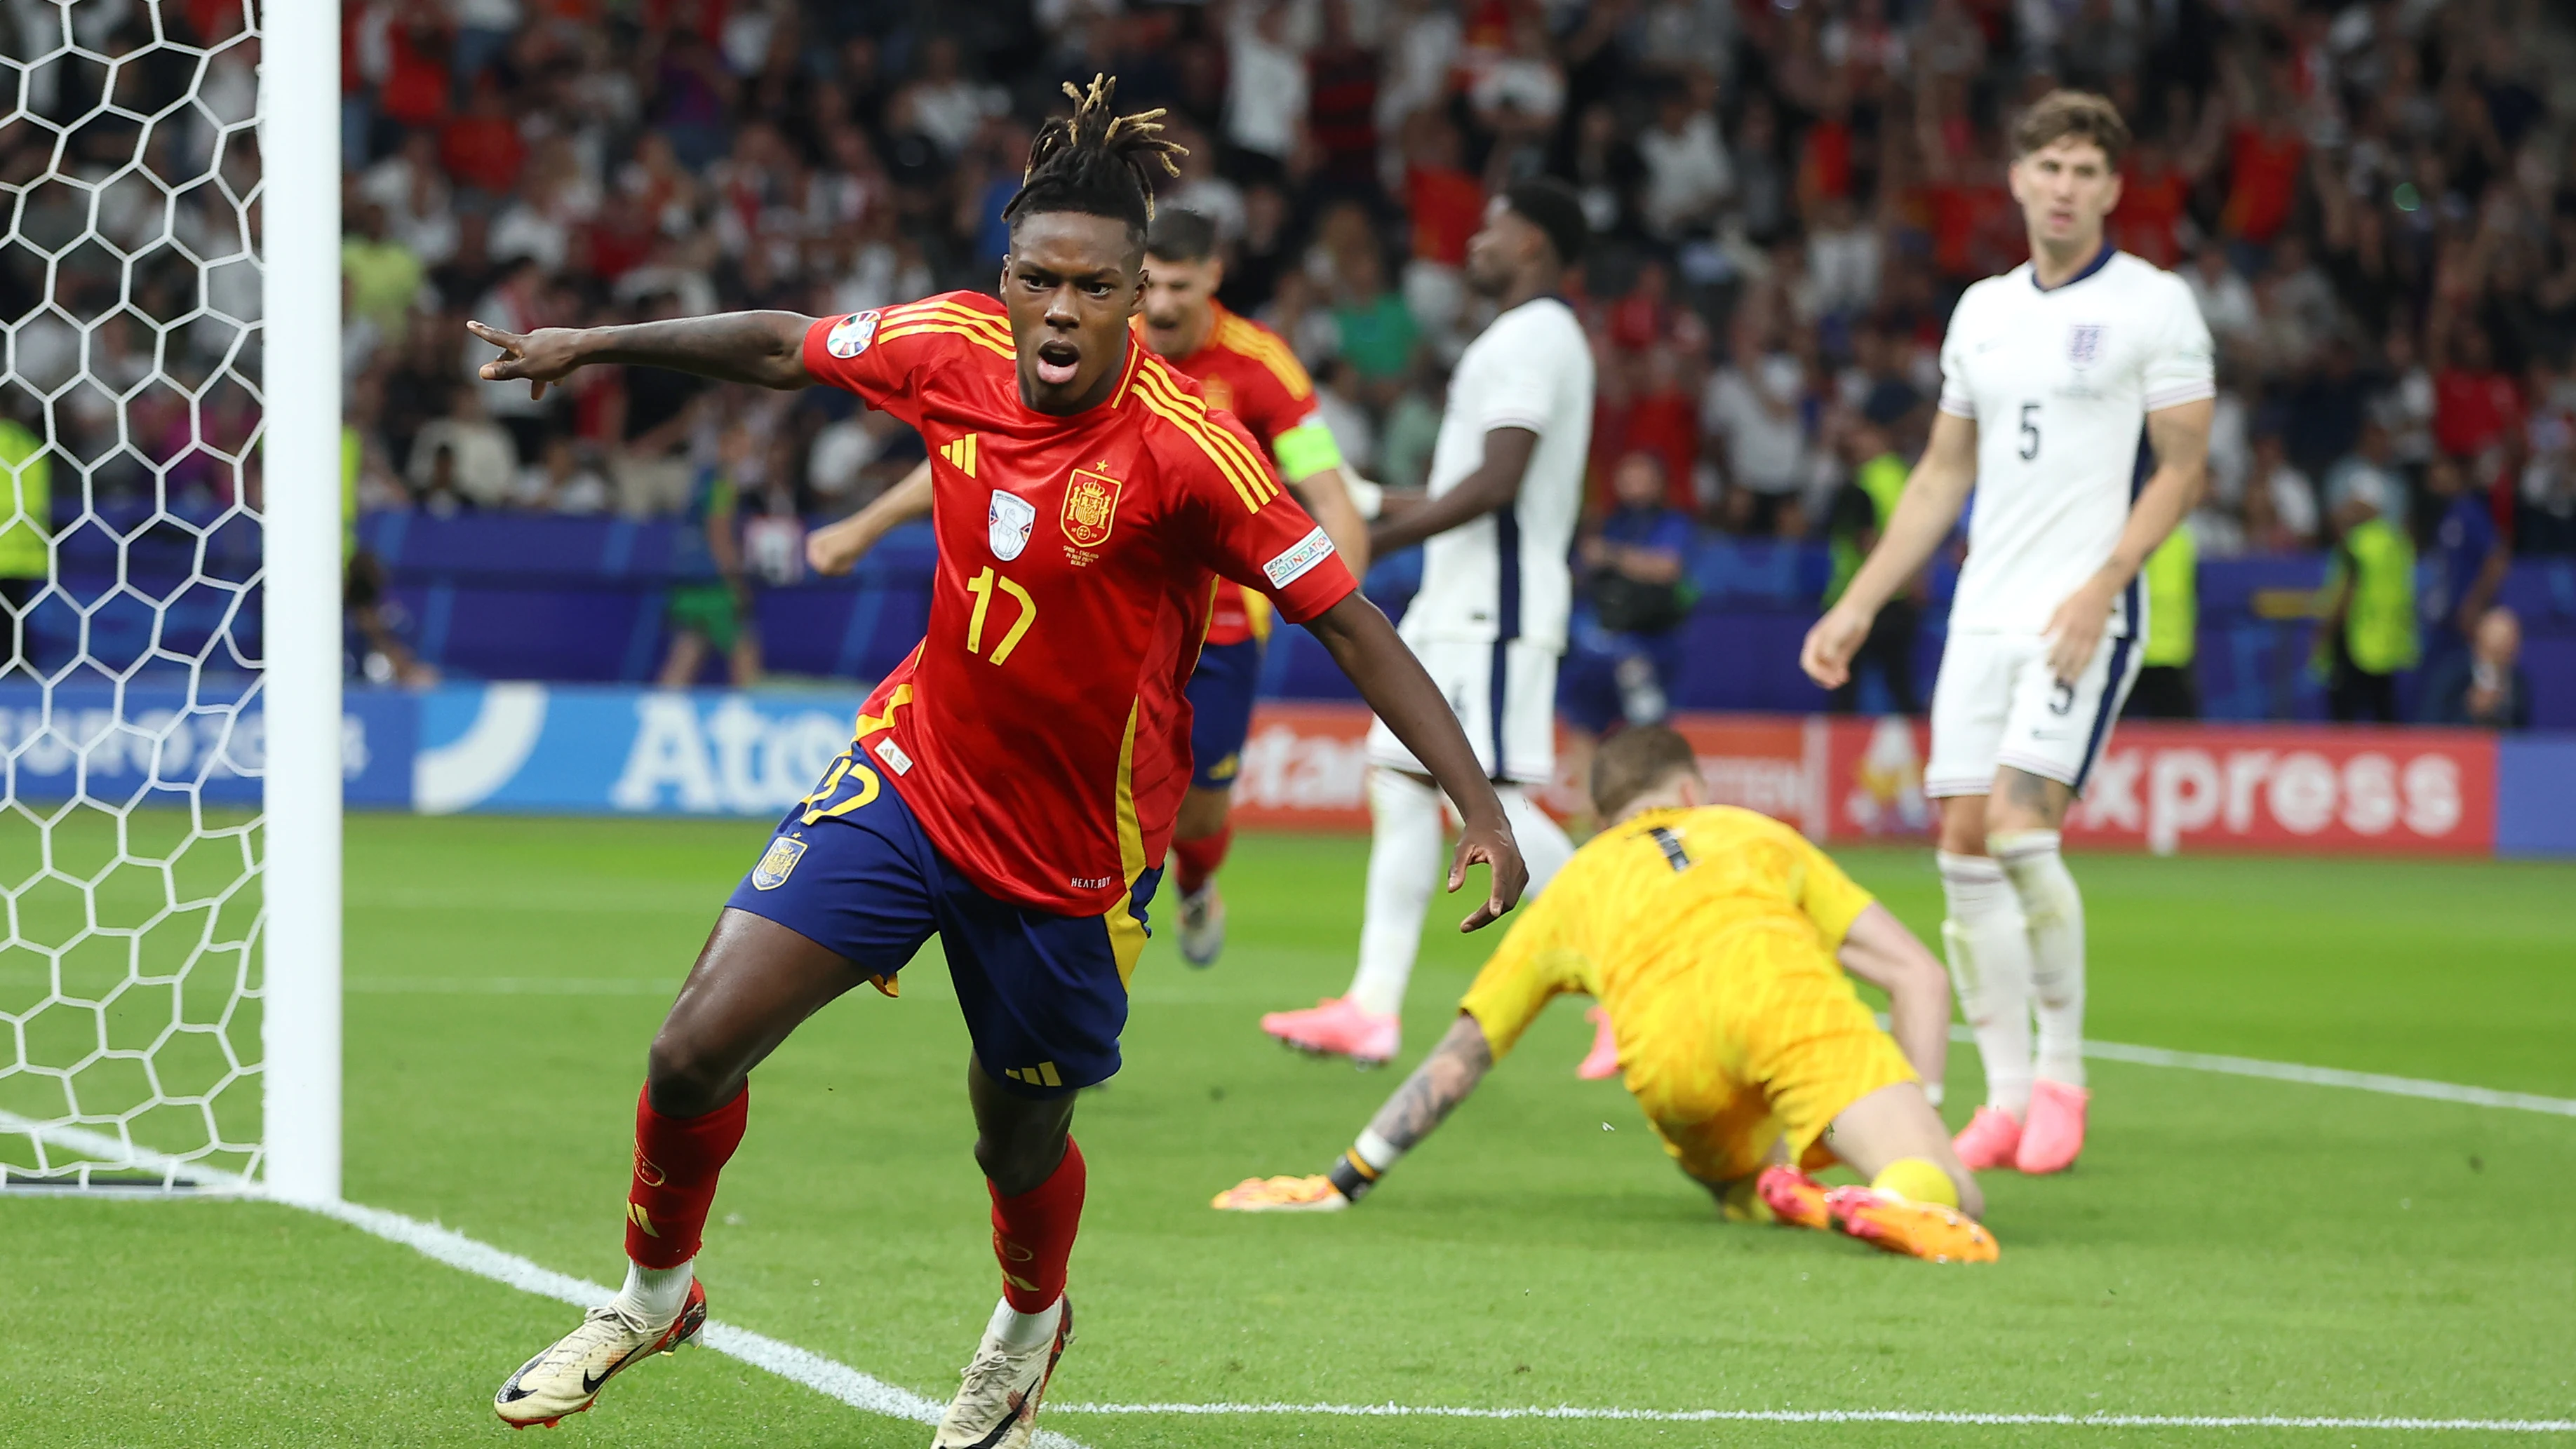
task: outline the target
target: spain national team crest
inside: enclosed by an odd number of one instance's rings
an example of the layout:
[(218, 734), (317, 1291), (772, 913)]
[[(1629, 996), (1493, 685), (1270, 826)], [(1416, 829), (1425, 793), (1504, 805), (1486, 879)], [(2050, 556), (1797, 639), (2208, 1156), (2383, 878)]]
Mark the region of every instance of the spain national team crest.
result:
[(827, 350), (834, 358), (853, 359), (864, 352), (874, 338), (880, 318), (879, 311), (869, 310), (852, 314), (835, 324), (826, 337)]
[(2092, 365), (2101, 358), (2105, 329), (2102, 324), (2076, 324), (2071, 328), (2068, 345), (2068, 359), (2072, 365), (2080, 367)]
[(1076, 469), (1067, 483), (1061, 515), (1061, 524), (1067, 541), (1084, 549), (1098, 548), (1111, 534), (1122, 482), (1088, 469)]
[(807, 848), (807, 843), (800, 839), (782, 836), (774, 839), (753, 870), (751, 879), (755, 889), (761, 891), (774, 890), (786, 882)]
[(992, 491), (988, 514), (988, 538), (991, 550), (997, 560), (1007, 562), (1019, 557), (1032, 535), (1036, 509), (1032, 504), (1012, 493), (997, 489)]

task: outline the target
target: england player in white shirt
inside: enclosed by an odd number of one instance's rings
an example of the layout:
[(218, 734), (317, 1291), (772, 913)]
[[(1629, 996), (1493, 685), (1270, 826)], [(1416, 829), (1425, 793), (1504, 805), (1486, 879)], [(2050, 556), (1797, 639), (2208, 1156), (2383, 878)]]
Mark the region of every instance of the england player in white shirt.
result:
[[(1500, 795), (1537, 892), (1572, 853), (1571, 842), (1528, 796), (1553, 776), (1555, 680), (1571, 607), (1570, 547), (1578, 514), (1593, 411), (1594, 370), (1587, 336), (1559, 291), (1563, 274), (1579, 257), (1587, 230), (1580, 202), (1564, 183), (1545, 178), (1516, 184), (1494, 200), (1467, 251), (1466, 281), (1500, 306), (1499, 316), (1467, 347), (1454, 372), (1424, 494), (1385, 496), (1370, 538), (1372, 558), (1423, 542), (1423, 582), (1401, 621), (1400, 633), (1444, 691)], [(1348, 993), (1312, 1008), (1264, 1015), (1263, 1030), (1293, 1045), (1370, 1064), (1390, 1060), (1400, 1047), (1400, 1012), (1441, 858), (1444, 806), (1429, 776), (1381, 722), (1373, 724), (1367, 744), (1373, 833), (1359, 964)]]
[(1934, 702), (1926, 791), (1939, 799), (1939, 867), (1948, 907), (1943, 932), (1959, 995), (1985, 1064), (1989, 1097), (1956, 1142), (1970, 1168), (2062, 1171), (2082, 1149), (2087, 1101), (2081, 1054), (2085, 951), (2082, 900), (2058, 850), (2063, 819), (2103, 749), (2137, 669), (2147, 627), (2138, 570), (2201, 495), (2215, 390), (2210, 335), (2183, 281), (2106, 243), (2103, 218), (2118, 204), (2126, 125), (2103, 97), (2061, 90), (2041, 99), (2016, 123), (2010, 185), (2025, 214), (2033, 260), (1970, 288), (1956, 307), (1942, 350), (1943, 386), (1930, 442), (1879, 542), (1838, 603), (1806, 636), (1801, 665), (1822, 686), (1841, 684), (1878, 608), (1929, 559), (1975, 491), (1967, 559), (1957, 584)]

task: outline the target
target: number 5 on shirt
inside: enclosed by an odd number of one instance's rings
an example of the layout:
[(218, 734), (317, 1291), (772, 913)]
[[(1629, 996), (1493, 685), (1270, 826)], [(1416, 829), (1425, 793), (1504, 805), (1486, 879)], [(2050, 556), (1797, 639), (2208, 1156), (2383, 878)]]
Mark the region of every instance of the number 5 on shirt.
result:
[(969, 653), (982, 654), (981, 641), (993, 592), (996, 586), (1018, 604), (1018, 614), (988, 658), (997, 666), (1004, 663), (1027, 632), (1037, 611), (1034, 600), (1021, 586), (987, 566), (968, 582), (967, 587), (976, 599), (968, 625), (966, 646)]

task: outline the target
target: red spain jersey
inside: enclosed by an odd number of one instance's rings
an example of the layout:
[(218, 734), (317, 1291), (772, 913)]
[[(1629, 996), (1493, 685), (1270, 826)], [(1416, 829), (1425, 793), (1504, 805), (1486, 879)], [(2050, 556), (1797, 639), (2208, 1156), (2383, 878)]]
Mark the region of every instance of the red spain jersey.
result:
[[(1275, 454), (1280, 436), (1301, 426), (1320, 425), (1312, 380), (1284, 339), (1263, 325), (1233, 313), (1211, 299), (1214, 322), (1200, 347), (1186, 358), (1164, 359), (1168, 365), (1197, 382), (1209, 407), (1231, 411), (1267, 452)], [(1207, 644), (1231, 644), (1269, 635), (1269, 614), (1257, 595), (1247, 595), (1231, 581), (1219, 582)], [(1139, 344), (1143, 335), (1141, 318), (1133, 325)]]
[(1163, 853), (1189, 774), (1190, 709), (1182, 693), (1207, 629), (1215, 575), (1261, 591), (1293, 622), (1314, 618), (1356, 587), (1321, 531), (1280, 485), (1239, 423), (1209, 409), (1196, 387), (1132, 341), (1110, 398), (1070, 418), (1033, 411), (1021, 401), (1008, 322), (996, 297), (957, 291), (904, 306), (817, 321), (803, 342), (807, 372), (916, 427), (931, 452), (938, 559), (925, 642), (873, 692), (856, 725), (860, 749), (893, 781), (938, 849), (983, 890), (1007, 901), (1073, 916), (1106, 913)]

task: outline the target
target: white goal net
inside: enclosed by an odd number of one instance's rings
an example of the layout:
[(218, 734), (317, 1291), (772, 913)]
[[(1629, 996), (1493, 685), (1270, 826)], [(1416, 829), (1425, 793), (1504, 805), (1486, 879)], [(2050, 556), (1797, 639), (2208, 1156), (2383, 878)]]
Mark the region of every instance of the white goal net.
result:
[(259, 15), (234, 6), (138, 0), (12, 0), (0, 13), (1, 325), (7, 348), (0, 395), (0, 770), (0, 1189), (237, 1185), (262, 1169), (262, 859), (274, 836), (262, 811), (268, 681), (263, 670), (262, 309)]

